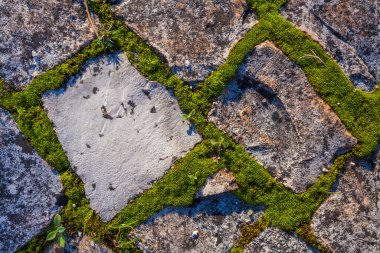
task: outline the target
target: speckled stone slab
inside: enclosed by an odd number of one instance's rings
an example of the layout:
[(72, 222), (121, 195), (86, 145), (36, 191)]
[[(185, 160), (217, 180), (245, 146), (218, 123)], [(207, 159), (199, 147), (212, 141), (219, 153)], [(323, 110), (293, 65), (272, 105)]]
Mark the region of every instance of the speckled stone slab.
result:
[(310, 35), (313, 39), (321, 44), (325, 49), (337, 62), (353, 83), (357, 87), (367, 91), (373, 90), (380, 81), (380, 34), (379, 29), (380, 5), (377, 0), (333, 0), (329, 1), (323, 0), (289, 0), (281, 14), (303, 31)]
[[(172, 93), (159, 83), (151, 82), (142, 76), (129, 62), (125, 54), (120, 54), (97, 59), (87, 66), (81, 75), (75, 79), (66, 87), (46, 94), (43, 99), (44, 105), (49, 117), (56, 127), (56, 132), (73, 168), (84, 182), (86, 195), (92, 207), (104, 221), (108, 221), (121, 210), (131, 200), (137, 195), (147, 189), (169, 169), (175, 160), (185, 155), (201, 138), (194, 130), (190, 123), (181, 118), (181, 111), (177, 102)], [(112, 58), (112, 62), (106, 62)]]
[(0, 0), (0, 77), (10, 83), (15, 87), (21, 87), (25, 86), (37, 75), (57, 65), (74, 54), (84, 45), (94, 38), (94, 36), (86, 16), (85, 9), (81, 0), (66, 0), (62, 1), (56, 0)]
[(153, 216), (149, 220), (138, 227), (132, 232), (131, 236), (139, 239), (138, 247), (144, 252), (168, 252), (175, 253), (190, 252), (194, 253), (203, 252), (216, 252), (220, 253), (229, 252), (238, 240), (241, 234), (240, 229), (245, 225), (255, 223), (262, 215), (262, 209), (257, 209), (242, 202), (233, 195), (229, 193), (205, 197), (197, 201), (191, 207), (172, 207), (166, 208)]
[(4, 253), (13, 252), (17, 249), (22, 246), (48, 226), (55, 214), (59, 212), (61, 208), (65, 203), (65, 198), (62, 192), (63, 189), (58, 174), (52, 170), (50, 166), (43, 160), (29, 144), (21, 133), (11, 116), (5, 111), (0, 108), (0, 252)]
[(224, 93), (213, 106), (208, 118), (220, 129), (229, 134), (239, 143), (278, 180), (288, 187), (297, 192), (305, 191), (332, 163), (336, 156), (348, 151), (356, 142), (333, 111), (316, 93), (308, 82), (302, 70), (271, 43), (266, 42), (254, 48), (254, 49), (246, 58), (239, 71), (235, 80), (229, 85)]
[(112, 7), (116, 15), (124, 21), (126, 25), (130, 28), (157, 50), (159, 54), (163, 56), (174, 73), (184, 80), (194, 82), (201, 81), (224, 62), (227, 57), (230, 50), (235, 43), (244, 36), (249, 29), (257, 22), (255, 15), (251, 13), (251, 9), (245, 0), (207, 0), (203, 1), (185, 0), (148, 0), (144, 1), (138, 0), (122, 0)]
[(247, 245), (246, 250), (245, 248), (244, 253), (317, 253), (318, 251), (309, 247), (305, 242), (297, 238), (293, 235), (274, 227), (269, 227), (257, 236), (251, 243)]
[(372, 159), (366, 160), (354, 160), (348, 163), (346, 170), (339, 180), (333, 193), (321, 206), (314, 215), (312, 221), (311, 225), (314, 232), (320, 241), (333, 252), (360, 253), (365, 253), (380, 252), (380, 150)]

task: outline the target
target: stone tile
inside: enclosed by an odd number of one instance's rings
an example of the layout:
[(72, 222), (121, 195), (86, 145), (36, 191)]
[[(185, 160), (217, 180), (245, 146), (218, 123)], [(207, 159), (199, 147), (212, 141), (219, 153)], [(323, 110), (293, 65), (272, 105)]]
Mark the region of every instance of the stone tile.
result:
[(124, 0), (113, 6), (113, 9), (117, 16), (123, 20), (128, 27), (129, 27), (158, 51), (167, 61), (170, 67), (174, 73), (184, 80), (194, 82), (201, 81), (224, 62), (230, 50), (235, 43), (244, 36), (247, 31), (257, 22), (255, 15), (251, 12), (249, 7), (245, 0), (207, 0), (203, 1), (183, 0), (163, 0), (159, 1), (151, 0), (147, 1), (133, 0)]
[[(160, 84), (148, 81), (129, 63), (124, 53), (97, 60), (88, 65), (81, 76), (76, 78), (64, 89), (56, 90), (45, 95), (43, 101), (49, 117), (56, 127), (56, 132), (73, 168), (84, 182), (86, 194), (93, 209), (98, 212), (104, 221), (108, 221), (138, 194), (146, 190), (170, 168), (175, 160), (185, 155), (201, 138), (194, 130), (190, 123), (181, 119), (181, 111), (176, 100), (170, 91)], [(107, 59), (113, 59), (113, 63), (107, 63)]]
[(0, 252), (6, 253), (15, 251), (48, 226), (55, 214), (59, 212), (66, 200), (64, 196), (61, 192), (63, 189), (58, 174), (52, 170), (48, 164), (36, 153), (23, 136), (11, 116), (4, 110), (0, 109)]
[(220, 129), (229, 134), (239, 143), (278, 180), (286, 186), (297, 192), (305, 191), (308, 186), (312, 185), (323, 172), (322, 171), (330, 166), (336, 156), (348, 151), (356, 142), (332, 110), (316, 93), (308, 82), (302, 70), (269, 42), (265, 42), (254, 49), (245, 60), (235, 80), (228, 87), (224, 93), (213, 106), (208, 118)]
[(380, 7), (377, 0), (334, 0), (330, 1), (320, 0), (289, 0), (286, 6), (282, 12), (283, 16), (292, 22), (303, 31), (310, 35), (313, 39), (321, 44), (325, 49), (338, 63), (343, 70), (357, 87), (367, 91), (373, 90), (380, 81), (380, 36), (378, 24), (379, 23)]
[(344, 173), (337, 184), (335, 193), (325, 201), (314, 215), (312, 221), (312, 229), (320, 241), (327, 247), (334, 252), (359, 253), (365, 253), (380, 252), (380, 150), (371, 160), (355, 160), (349, 163)]
[(209, 177), (207, 179), (203, 186), (201, 186), (201, 187), (197, 193), (196, 192), (195, 198), (199, 198), (223, 193), (235, 190), (238, 188), (235, 177), (233, 175), (229, 170), (225, 169), (224, 169)]
[(246, 253), (314, 253), (319, 252), (311, 248), (303, 241), (286, 232), (274, 227), (271, 227), (266, 229), (253, 241), (248, 245), (244, 251)]
[(245, 204), (229, 193), (203, 198), (197, 201), (191, 207), (169, 207), (156, 214), (145, 223), (136, 228), (130, 235), (139, 239), (138, 247), (144, 252), (169, 252), (173, 253), (192, 252), (228, 252), (234, 245), (238, 241), (241, 234), (240, 229), (246, 224), (251, 224), (256, 221), (262, 216), (262, 212), (258, 209)]
[(94, 37), (86, 16), (83, 1), (75, 0), (60, 1), (54, 0), (0, 0), (0, 77), (11, 83), (16, 87), (21, 87), (26, 85), (31, 81), (33, 77), (57, 65), (71, 56)]

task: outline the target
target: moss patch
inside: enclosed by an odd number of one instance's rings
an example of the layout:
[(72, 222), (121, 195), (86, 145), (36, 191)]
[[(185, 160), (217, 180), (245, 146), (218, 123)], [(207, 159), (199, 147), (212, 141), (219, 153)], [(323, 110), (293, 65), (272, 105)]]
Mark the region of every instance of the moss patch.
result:
[[(127, 236), (131, 229), (147, 219), (154, 213), (167, 206), (191, 205), (195, 193), (208, 177), (223, 168), (228, 167), (235, 175), (239, 188), (236, 192), (237, 196), (249, 204), (263, 204), (266, 208), (264, 218), (256, 225), (243, 229), (241, 238), (234, 251), (239, 252), (264, 228), (271, 225), (297, 233), (312, 246), (324, 250), (312, 233), (309, 226), (312, 215), (323, 201), (331, 194), (330, 190), (350, 154), (339, 157), (328, 173), (321, 176), (317, 182), (302, 194), (295, 194), (279, 183), (239, 145), (206, 120), (206, 116), (213, 102), (233, 79), (239, 67), (248, 53), (257, 45), (267, 40), (274, 42), (287, 56), (302, 68), (310, 83), (323, 99), (330, 105), (359, 142), (353, 154), (357, 156), (366, 156), (373, 151), (380, 138), (380, 90), (370, 93), (355, 89), (334, 60), (326, 54), (320, 46), (278, 14), (278, 9), (286, 2), (282, 0), (249, 0), (261, 19), (231, 51), (226, 62), (206, 80), (193, 89), (171, 73), (169, 67), (134, 33), (113, 16), (109, 4), (91, 2), (92, 7), (99, 17), (107, 32), (105, 36), (113, 41), (115, 48), (125, 51), (131, 63), (147, 78), (161, 83), (174, 90), (182, 110), (188, 114), (193, 111), (190, 120), (195, 124), (197, 131), (203, 135), (204, 141), (199, 144), (185, 157), (176, 162), (172, 169), (150, 189), (135, 199), (108, 224), (104, 224), (91, 208), (85, 196), (82, 182), (71, 170), (66, 156), (57, 138), (50, 121), (41, 106), (41, 96), (45, 91), (63, 86), (70, 76), (76, 75), (88, 59), (102, 55), (111, 49), (105, 46), (103, 42), (96, 40), (79, 53), (59, 66), (34, 79), (25, 90), (18, 92), (6, 88), (0, 89), (0, 105), (11, 113), (25, 136), (39, 154), (61, 173), (61, 178), (69, 200), (67, 206), (62, 210), (63, 223), (68, 229), (69, 233), (79, 230), (84, 231), (117, 251), (132, 250)], [(40, 252), (46, 243), (44, 233), (31, 241), (21, 252)], [(210, 144), (212, 139), (219, 140), (222, 136), (227, 144), (220, 153), (220, 159), (217, 163), (211, 158), (218, 153), (218, 148)], [(326, 64), (310, 59), (300, 58), (313, 50)], [(193, 184), (188, 176), (198, 173), (198, 180)], [(6, 87), (2, 81), (0, 87)]]

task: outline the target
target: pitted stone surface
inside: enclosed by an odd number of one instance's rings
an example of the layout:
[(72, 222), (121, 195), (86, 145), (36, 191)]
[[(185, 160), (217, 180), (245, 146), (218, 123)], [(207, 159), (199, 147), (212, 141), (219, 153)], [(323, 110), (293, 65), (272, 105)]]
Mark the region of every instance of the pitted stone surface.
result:
[(234, 245), (239, 240), (241, 227), (247, 224), (251, 224), (257, 221), (262, 215), (261, 211), (245, 204), (229, 193), (199, 199), (192, 207), (169, 207), (156, 214), (146, 222), (139, 226), (132, 232), (131, 236), (139, 239), (138, 247), (144, 252), (169, 252), (173, 253), (192, 252), (228, 252)]
[(64, 201), (59, 175), (51, 170), (50, 166), (43, 160), (40, 157), (27, 142), (11, 117), (6, 111), (0, 109), (0, 252), (4, 253), (13, 252), (23, 245), (49, 225), (54, 215), (59, 212)]
[(337, 62), (355, 85), (360, 88), (368, 91), (373, 90), (380, 81), (380, 31), (378, 26), (380, 19), (380, 3), (376, 0), (334, 0), (330, 1), (320, 0), (289, 0), (286, 6), (282, 12), (283, 15), (303, 31), (310, 35), (313, 39), (320, 43)]
[(246, 253), (315, 253), (319, 251), (312, 249), (303, 241), (286, 232), (274, 227), (271, 227), (266, 229), (249, 244), (244, 251)]
[(371, 161), (359, 160), (349, 163), (343, 175), (339, 181), (335, 193), (325, 201), (314, 215), (311, 223), (313, 231), (321, 242), (327, 247), (334, 252), (359, 253), (365, 253), (380, 252), (380, 151)]
[(80, 47), (87, 43), (94, 37), (87, 19), (82, 0), (67, 0), (63, 1), (53, 0), (0, 0), (0, 77), (11, 83), (16, 87), (25, 86), (31, 81), (33, 77), (57, 65), (78, 51)]
[(230, 191), (236, 190), (238, 187), (236, 180), (232, 173), (226, 169), (224, 169), (209, 177), (201, 188), (200, 188), (195, 197), (198, 198), (224, 193)]
[(131, 28), (141, 37), (157, 50), (167, 61), (173, 72), (181, 78), (187, 81), (201, 81), (224, 62), (228, 55), (229, 51), (236, 42), (243, 37), (246, 33), (257, 21), (245, 0), (207, 0), (203, 1), (185, 0), (162, 0), (158, 1), (154, 0), (143, 1), (139, 0), (125, 0), (112, 7), (117, 16), (123, 20), (127, 26)]
[(124, 53), (112, 57), (119, 58), (119, 64), (107, 64), (105, 57), (88, 65), (82, 75), (69, 84), (66, 90), (62, 89), (48, 93), (43, 99), (49, 117), (55, 125), (57, 134), (73, 168), (84, 182), (86, 195), (90, 202), (92, 208), (97, 211), (104, 221), (108, 221), (139, 193), (151, 187), (152, 183), (163, 176), (177, 158), (184, 156), (201, 138), (193, 129), (189, 122), (181, 119), (181, 111), (175, 98), (163, 85), (146, 80), (128, 61)]
[(308, 82), (302, 70), (269, 42), (265, 42), (255, 48), (245, 60), (234, 82), (230, 84), (225, 92), (214, 105), (209, 115), (209, 120), (215, 123), (217, 127), (229, 134), (237, 141), (278, 180), (288, 187), (297, 192), (302, 192), (320, 176), (323, 168), (328, 168), (336, 156), (348, 151), (356, 142), (329, 106), (320, 99)]

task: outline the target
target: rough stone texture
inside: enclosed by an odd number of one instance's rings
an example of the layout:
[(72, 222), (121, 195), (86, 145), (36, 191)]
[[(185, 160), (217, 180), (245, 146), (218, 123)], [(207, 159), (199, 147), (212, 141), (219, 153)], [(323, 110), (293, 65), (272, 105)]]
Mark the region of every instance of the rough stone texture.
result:
[(199, 190), (194, 197), (199, 198), (224, 193), (230, 191), (237, 190), (238, 186), (235, 179), (236, 178), (232, 175), (233, 174), (226, 169), (222, 170), (208, 178), (207, 179), (205, 183)]
[(64, 249), (60, 247), (59, 247), (57, 242), (55, 242), (48, 247), (44, 252), (45, 253), (113, 253), (113, 251), (104, 246), (93, 241), (90, 237), (86, 235), (82, 236), (78, 235), (78, 236), (66, 238), (66, 242), (65, 247)]
[[(144, 252), (170, 252), (174, 253), (191, 252), (228, 252), (238, 240), (240, 236), (240, 228), (246, 224), (251, 224), (256, 221), (263, 213), (259, 210), (247, 205), (240, 201), (232, 194), (226, 193), (224, 194), (207, 197), (197, 201), (192, 207), (169, 207), (156, 214), (145, 223), (136, 228), (130, 236), (136, 237), (140, 240), (138, 244), (139, 248)], [(199, 235), (193, 238), (193, 234)]]
[(209, 120), (213, 122), (222, 130), (228, 133), (237, 141), (278, 180), (288, 187), (297, 192), (302, 192), (320, 176), (323, 169), (328, 167), (336, 156), (347, 151), (355, 144), (355, 140), (346, 130), (342, 123), (329, 106), (320, 99), (311, 86), (300, 68), (292, 62), (279, 50), (268, 41), (254, 48), (241, 67), (236, 79), (214, 105), (209, 115)]
[(244, 251), (246, 253), (308, 253), (319, 252), (313, 249), (312, 249), (303, 241), (286, 232), (274, 227), (271, 227), (266, 229), (248, 245)]
[(354, 84), (358, 87), (364, 90), (373, 90), (380, 81), (380, 29), (379, 31), (380, 3), (376, 0), (334, 0), (330, 1), (320, 0), (289, 0), (285, 9), (281, 12), (284, 16), (322, 45), (327, 51), (338, 63)]
[(145, 1), (137, 0), (123, 0), (112, 8), (120, 18), (141, 37), (157, 50), (167, 60), (169, 65), (174, 73), (184, 80), (197, 82), (202, 80), (223, 63), (228, 55), (230, 49), (257, 21), (254, 14), (250, 10), (248, 5), (245, 0), (207, 0), (203, 1), (185, 0), (162, 0), (158, 1), (154, 0)]
[(82, 46), (87, 43), (94, 37), (87, 19), (83, 5), (83, 1), (79, 0), (67, 0), (63, 1), (53, 0), (0, 0), (0, 77), (11, 83), (17, 87), (25, 86), (31, 81), (33, 77), (58, 64), (72, 55)]
[(139, 193), (151, 187), (152, 183), (163, 176), (177, 158), (184, 156), (201, 138), (193, 129), (189, 122), (181, 119), (181, 111), (175, 98), (163, 85), (146, 80), (128, 61), (124, 53), (112, 57), (120, 62), (107, 64), (105, 57), (88, 65), (82, 75), (69, 84), (66, 90), (62, 89), (48, 93), (43, 99), (49, 117), (55, 125), (58, 137), (68, 155), (69, 161), (85, 184), (86, 195), (90, 201), (91, 207), (98, 212), (103, 220), (108, 221)]
[(27, 142), (19, 130), (16, 124), (8, 113), (0, 108), (0, 252), (4, 253), (13, 252), (24, 244), (34, 236), (41, 232), (51, 221), (54, 215), (60, 211), (61, 206), (66, 201), (61, 194), (62, 188), (58, 174), (52, 171), (49, 165), (43, 160), (38, 155)]
[(321, 242), (334, 252), (359, 253), (367, 253), (380, 252), (380, 153), (378, 150), (377, 154), (372, 161), (359, 160), (349, 164), (344, 174), (340, 179), (337, 185), (336, 193), (326, 200), (314, 215), (312, 221), (312, 229)]

